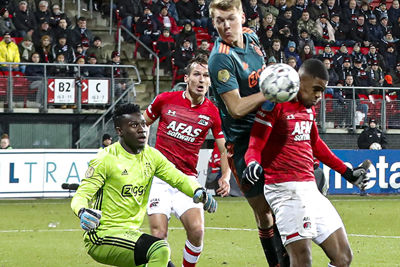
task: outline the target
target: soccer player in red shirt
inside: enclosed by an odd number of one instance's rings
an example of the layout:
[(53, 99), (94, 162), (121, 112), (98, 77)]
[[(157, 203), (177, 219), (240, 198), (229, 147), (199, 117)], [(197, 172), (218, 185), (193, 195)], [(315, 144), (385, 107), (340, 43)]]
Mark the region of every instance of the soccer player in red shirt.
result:
[[(187, 87), (185, 91), (167, 92), (158, 95), (144, 113), (145, 118), (148, 125), (152, 124), (156, 119), (160, 117), (155, 147), (174, 164), (177, 168), (190, 177), (196, 180), (197, 174), (196, 168), (199, 151), (210, 128), (221, 153), (222, 176), (219, 180), (219, 188), (216, 193), (226, 197), (230, 189), (229, 181), (230, 173), (225, 150), (225, 140), (221, 128), (221, 123), (218, 110), (212, 102), (205, 97), (211, 83), (208, 72), (208, 65), (206, 56), (199, 55), (185, 68), (187, 73), (184, 77)], [(152, 235), (163, 239), (167, 239), (168, 227), (168, 221), (172, 212), (181, 221), (187, 233), (187, 239), (183, 253), (183, 267), (195, 266), (202, 250), (204, 230), (204, 218), (202, 206), (189, 201), (187, 196), (176, 190), (166, 183), (155, 177), (151, 189), (148, 208), (149, 221)]]
[(311, 240), (320, 245), (330, 260), (329, 266), (349, 266), (352, 259), (352, 253), (344, 226), (339, 215), (329, 200), (319, 192), (315, 182), (313, 166), (314, 162), (313, 155), (319, 160), (343, 175), (346, 180), (363, 189), (367, 184), (369, 179), (364, 168), (360, 167), (352, 169), (348, 167), (336, 156), (332, 152), (320, 138), (315, 120), (315, 111), (314, 107), (320, 99), (328, 81), (328, 74), (322, 62), (315, 59), (309, 59), (303, 63), (299, 70), (300, 80), (300, 88), (296, 99), (290, 102), (277, 104), (272, 111), (265, 111), (262, 105), (257, 113), (251, 133), (249, 147), (245, 156), (247, 166), (242, 178), (253, 184), (260, 179), (265, 179), (264, 192), (265, 197), (275, 215), (277, 226), (281, 235), (281, 239), (289, 254), (291, 267), (297, 266), (306, 267), (311, 266)]

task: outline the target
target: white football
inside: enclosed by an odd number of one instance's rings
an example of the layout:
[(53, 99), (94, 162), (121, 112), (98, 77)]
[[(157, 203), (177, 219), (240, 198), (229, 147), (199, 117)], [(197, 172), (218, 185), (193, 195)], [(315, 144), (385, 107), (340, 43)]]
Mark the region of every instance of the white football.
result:
[(281, 103), (285, 102), (290, 101), (296, 96), (299, 89), (300, 83), (300, 79), (298, 74), (296, 70), (290, 66), (286, 64), (282, 63), (277, 63), (279, 64), (274, 64), (267, 67), (261, 72), (259, 80), (260, 89), (268, 100), (272, 102)]
[(382, 148), (380, 144), (375, 142), (371, 144), (370, 147), (371, 150), (381, 150)]

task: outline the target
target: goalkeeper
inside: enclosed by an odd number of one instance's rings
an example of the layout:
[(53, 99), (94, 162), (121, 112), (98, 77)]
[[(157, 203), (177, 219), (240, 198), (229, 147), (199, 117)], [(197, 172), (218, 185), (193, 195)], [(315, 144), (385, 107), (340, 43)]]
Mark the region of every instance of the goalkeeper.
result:
[(203, 189), (197, 181), (190, 179), (184, 174), (175, 168), (159, 151), (146, 145), (147, 129), (146, 123), (138, 105), (126, 104), (116, 108), (113, 117), (115, 128), (121, 140), (99, 152), (96, 158), (90, 162), (89, 167), (83, 180), (71, 202), (71, 207), (76, 215), (80, 218), (80, 225), (85, 232), (84, 237), (85, 248), (90, 256), (98, 262), (109, 265), (118, 266), (140, 266), (145, 264), (149, 267), (166, 267), (170, 257), (170, 250), (167, 242), (139, 231), (145, 215), (148, 198), (153, 177), (157, 176), (194, 199), (194, 203), (203, 202), (205, 211), (215, 212), (217, 205), (216, 201)]
[(364, 188), (368, 182), (366, 171), (370, 165), (366, 162), (362, 167), (353, 169), (349, 168), (337, 157), (333, 153), (320, 138), (315, 120), (315, 110), (313, 106), (318, 103), (327, 84), (329, 76), (322, 62), (316, 59), (310, 59), (305, 61), (299, 69), (300, 81), (300, 88), (295, 101), (277, 104), (272, 111), (267, 111), (261, 107), (257, 113), (251, 133), (249, 147), (245, 156), (247, 167), (243, 174), (243, 179), (253, 185), (260, 180), (264, 182), (264, 196), (274, 213), (282, 241), (289, 255), (291, 266), (310, 267), (312, 262), (311, 249), (311, 239), (322, 248), (330, 260), (329, 266), (346, 267), (350, 265), (352, 258), (352, 253), (344, 226), (339, 215), (329, 200), (318, 191), (314, 176), (314, 160), (313, 155), (322, 162), (343, 175), (345, 179), (360, 188)]

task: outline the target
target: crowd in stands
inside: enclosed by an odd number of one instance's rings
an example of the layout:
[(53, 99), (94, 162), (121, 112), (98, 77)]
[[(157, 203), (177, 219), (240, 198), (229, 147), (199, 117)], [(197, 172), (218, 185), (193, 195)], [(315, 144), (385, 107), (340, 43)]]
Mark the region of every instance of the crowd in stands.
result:
[[(329, 70), (329, 86), (343, 86), (352, 77), (355, 86), (366, 87), (365, 95), (374, 91), (371, 87), (384, 86), (400, 87), (400, 15), (399, 0), (388, 2), (372, 0), (274, 0), (242, 0), (246, 19), (245, 25), (258, 34), (268, 64), (279, 63), (288, 63), (297, 70), (305, 59), (317, 57), (323, 61)], [(15, 62), (58, 62), (60, 66), (49, 69), (49, 74), (59, 76), (74, 75), (76, 68), (62, 67), (63, 63), (98, 64), (120, 64), (120, 55), (107, 56), (103, 50), (101, 38), (92, 34), (84, 17), (77, 18), (75, 25), (71, 25), (75, 19), (68, 18), (66, 14), (61, 12), (59, 4), (48, 0), (11, 0), (0, 2), (0, 36), (4, 37), (0, 44), (0, 61)], [(123, 25), (138, 37), (145, 44), (159, 54), (164, 70), (168, 73), (176, 69), (181, 75), (187, 62), (198, 53), (209, 53), (217, 34), (212, 26), (208, 8), (209, 0), (117, 0), (114, 7)], [(86, 65), (79, 74), (91, 77), (100, 77), (111, 74)], [(40, 68), (27, 68), (21, 65), (15, 65), (13, 69), (33, 76), (42, 74)], [(349, 97), (349, 93), (345, 90), (327, 91), (339, 99)], [(119, 70), (113, 72), (115, 77), (126, 78), (126, 73)], [(148, 51), (139, 46), (139, 53), (144, 57), (149, 57)], [(124, 41), (135, 42), (129, 34), (123, 33)], [(11, 38), (18, 37), (23, 40), (17, 45)], [(96, 11), (103, 1), (94, 1)], [(397, 91), (386, 91), (393, 96)], [(121, 90), (126, 85), (121, 81)], [(0, 66), (4, 71), (6, 66)]]

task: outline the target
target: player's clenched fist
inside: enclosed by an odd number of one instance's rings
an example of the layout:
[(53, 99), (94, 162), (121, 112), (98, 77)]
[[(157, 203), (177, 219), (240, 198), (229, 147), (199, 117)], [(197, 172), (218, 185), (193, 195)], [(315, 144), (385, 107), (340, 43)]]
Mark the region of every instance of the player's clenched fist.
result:
[(86, 231), (90, 231), (97, 228), (98, 227), (100, 223), (101, 214), (102, 212), (100, 210), (90, 209), (81, 208), (79, 211), (78, 216), (80, 219), (80, 225), (82, 229)]
[(214, 213), (217, 209), (217, 203), (210, 193), (207, 193), (205, 189), (203, 188), (197, 188), (195, 192), (193, 197), (193, 201), (196, 203), (200, 203), (201, 201), (204, 205), (203, 208), (210, 213)]
[(254, 185), (258, 180), (263, 179), (264, 179), (264, 172), (262, 167), (258, 162), (254, 161), (253, 161), (249, 163), (247, 167), (244, 171), (242, 175), (242, 178), (243, 182), (246, 182), (252, 185)]

